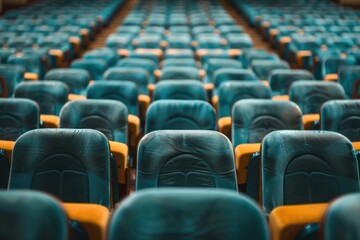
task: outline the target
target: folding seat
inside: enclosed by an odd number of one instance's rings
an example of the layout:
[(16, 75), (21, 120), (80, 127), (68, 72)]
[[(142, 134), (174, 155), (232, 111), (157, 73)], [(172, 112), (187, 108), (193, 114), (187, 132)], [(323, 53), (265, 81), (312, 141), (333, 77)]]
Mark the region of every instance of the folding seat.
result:
[(127, 68), (142, 68), (147, 71), (148, 74), (150, 78), (149, 83), (155, 83), (155, 79), (154, 72), (156, 70), (156, 66), (154, 62), (148, 59), (137, 59), (129, 58), (125, 58), (120, 60), (119, 60), (116, 65), (116, 67)]
[(58, 126), (58, 116), (62, 107), (68, 100), (68, 96), (69, 92), (68, 88), (65, 83), (60, 82), (56, 81), (39, 81), (35, 82), (23, 82), (16, 87), (14, 95), (17, 98), (26, 98), (36, 101), (40, 108), (40, 119), (42, 127), (49, 127), (53, 128)]
[(123, 25), (119, 26), (116, 30), (116, 33), (127, 34), (131, 34), (135, 35), (138, 34), (141, 29), (141, 27), (139, 26), (130, 26)]
[(181, 33), (188, 34), (190, 32), (190, 28), (187, 26), (172, 26), (172, 24), (169, 28), (170, 33), (176, 33), (174, 34)]
[(58, 81), (66, 83), (69, 89), (70, 95), (73, 94), (80, 94), (82, 95), (86, 93), (86, 89), (88, 85), (90, 80), (90, 76), (87, 70), (72, 68), (74, 69), (64, 68), (56, 68), (58, 69), (53, 69), (47, 72), (44, 78), (45, 80), (54, 81)]
[(0, 194), (0, 201), (1, 205), (0, 214), (0, 221), (2, 226), (0, 233), (3, 239), (8, 239), (27, 240), (44, 239), (65, 240), (69, 238), (68, 220), (65, 211), (57, 200), (46, 194), (34, 191), (2, 191)]
[(30, 48), (32, 47), (34, 43), (31, 39), (27, 38), (17, 37), (12, 37), (14, 38), (10, 38), (7, 42), (7, 46), (10, 48), (17, 49), (15, 50), (20, 51), (24, 48)]
[(270, 76), (271, 72), (277, 69), (290, 69), (290, 68), (289, 64), (285, 61), (281, 60), (255, 60), (251, 62), (251, 68), (260, 80), (268, 80), (269, 76)]
[(212, 26), (207, 25), (205, 26), (197, 26), (192, 28), (192, 32), (194, 36), (196, 36), (200, 34), (213, 34), (215, 32), (215, 28)]
[(319, 79), (323, 79), (327, 81), (337, 81), (338, 79), (338, 73), (341, 66), (352, 66), (357, 64), (356, 57), (351, 55), (349, 55), (345, 57), (340, 54), (335, 54), (331, 55), (326, 55), (322, 57), (319, 57), (318, 63), (314, 65), (314, 74), (318, 74), (317, 75)]
[(208, 60), (206, 66), (204, 66), (205, 70), (206, 70), (207, 76), (206, 82), (213, 82), (213, 76), (215, 71), (219, 69), (226, 68), (242, 69), (243, 67), (240, 61), (233, 59), (232, 59), (213, 58)]
[(145, 132), (147, 133), (158, 130), (167, 129), (193, 129), (212, 130), (216, 130), (216, 115), (214, 110), (210, 104), (204, 101), (198, 100), (159, 100), (152, 103), (149, 107), (147, 111), (146, 118), (146, 125)]
[(279, 59), (278, 55), (266, 51), (262, 49), (246, 49), (243, 53), (242, 59), (244, 67), (246, 68), (251, 66), (253, 61), (258, 60), (271, 60), (275, 61), (279, 60)]
[[(162, 130), (152, 132), (144, 136), (139, 144), (136, 180), (136, 190), (148, 188), (177, 187), (192, 187), (223, 188), (237, 191), (236, 177), (233, 152), (230, 141), (222, 134), (215, 131), (203, 130)], [(154, 102), (157, 103), (162, 100)]]
[(223, 36), (224, 37), (225, 37), (229, 34), (239, 34), (244, 32), (242, 31), (244, 31), (242, 27), (238, 25), (222, 25), (218, 27), (218, 29)]
[(55, 35), (50, 35), (42, 38), (42, 39), (38, 41), (37, 45), (41, 48), (47, 48), (48, 50), (48, 55), (54, 59), (55, 64), (51, 67), (55, 68), (56, 67), (62, 67), (64, 63), (65, 62), (69, 62), (75, 55), (76, 54), (71, 52), (71, 45), (69, 41), (68, 42), (68, 37), (67, 35), (63, 36), (59, 34)]
[(84, 59), (80, 59), (72, 61), (70, 68), (82, 69), (87, 70), (90, 75), (91, 79), (95, 81), (102, 80), (103, 75), (107, 68), (108, 68), (107, 64), (105, 60), (97, 59), (88, 59), (82, 58)]
[(348, 26), (330, 26), (328, 29), (329, 32), (331, 32), (339, 34), (347, 32), (351, 32), (351, 28)]
[(159, 80), (166, 80), (183, 79), (194, 80), (198, 80), (200, 81), (202, 79), (199, 72), (199, 69), (194, 67), (179, 67), (171, 66), (169, 67), (163, 68)]
[(295, 82), (301, 80), (315, 80), (315, 79), (312, 73), (306, 70), (298, 69), (276, 69), (272, 71), (271, 71), (268, 77), (270, 88), (271, 86), (273, 96), (285, 97), (285, 101), (287, 96), (278, 96), (281, 95), (287, 95), (289, 94), (290, 86)]
[(340, 50), (341, 52), (345, 52), (345, 51), (354, 47), (355, 45), (352, 39), (343, 37), (331, 37), (333, 38), (328, 38), (326, 44), (328, 48), (336, 48)]
[(312, 57), (313, 52), (321, 48), (322, 44), (321, 40), (320, 39), (313, 36), (303, 35), (305, 36), (299, 36), (293, 37), (291, 43), (289, 47), (289, 56), (285, 59), (289, 59), (290, 62), (295, 66), (300, 68), (309, 69), (312, 67), (313, 59), (313, 55)]
[(0, 97), (5, 98), (12, 97), (15, 89), (16, 85), (22, 81), (23, 81), (23, 77), (25, 72), (25, 69), (21, 66), (5, 64), (0, 64)]
[(53, 33), (57, 30), (57, 27), (49, 25), (39, 25), (35, 27), (34, 30), (36, 32), (38, 32), (43, 33), (47, 35)]
[(182, 59), (195, 58), (195, 56), (194, 52), (190, 49), (166, 49), (164, 53), (164, 59), (174, 59), (174, 58), (178, 59)]
[(190, 100), (198, 100), (207, 101), (207, 97), (205, 89), (202, 83), (196, 80), (168, 80), (166, 81), (162, 81), (156, 84), (153, 95), (153, 99), (154, 101), (158, 100), (167, 99)]
[(254, 44), (250, 36), (246, 34), (236, 34), (232, 33), (227, 35), (227, 39), (228, 43), (230, 49), (241, 49), (241, 50), (245, 49), (249, 49), (253, 48)]
[(268, 214), (275, 208), (279, 206), (288, 205), (318, 203), (324, 203), (344, 194), (359, 191), (359, 179), (358, 162), (353, 148), (350, 141), (345, 137), (337, 133), (331, 132), (307, 131), (276, 131), (266, 136), (263, 140), (261, 150), (262, 172), (262, 203), (265, 214)]
[(112, 34), (106, 40), (105, 45), (106, 47), (114, 50), (117, 51), (120, 49), (127, 49), (130, 47), (131, 41), (132, 36), (129, 34), (120, 34), (122, 35), (115, 34), (116, 35)]
[(226, 49), (227, 45), (227, 41), (219, 36), (214, 34), (199, 34), (197, 37), (197, 44), (196, 48), (199, 49)]
[(155, 35), (160, 36), (161, 39), (161, 34), (162, 36), (165, 30), (165, 27), (163, 26), (148, 26), (142, 30), (142, 35), (139, 36), (148, 36)]
[(356, 217), (359, 213), (360, 193), (354, 193), (339, 198), (330, 204), (325, 213), (323, 219), (320, 224), (321, 233), (320, 233), (324, 240), (329, 240), (342, 239), (346, 240), (355, 239), (359, 238), (360, 234), (360, 220)]
[(184, 33), (179, 34), (175, 33), (171, 33), (167, 38), (167, 48), (174, 49), (191, 49), (192, 47), (191, 43), (192, 45), (191, 36), (188, 34), (182, 34)]
[(23, 54), (18, 54), (9, 56), (8, 60), (8, 64), (17, 65), (22, 66), (25, 70), (24, 79), (29, 80), (36, 80), (41, 79), (43, 78), (46, 71), (46, 66), (44, 62), (42, 57), (36, 54), (30, 54), (32, 53), (26, 54), (27, 53)]
[(196, 68), (200, 67), (198, 65), (199, 63), (193, 58), (168, 58), (164, 60), (163, 60), (162, 64), (162, 68), (174, 67), (178, 66), (183, 67), (189, 67)]
[(359, 87), (360, 81), (359, 83), (360, 75), (360, 67), (358, 66), (341, 66), (339, 70), (339, 82), (342, 86), (343, 87), (348, 98), (356, 99), (359, 98)]
[[(165, 239), (180, 239), (187, 238), (210, 239), (240, 239), (269, 240), (269, 235), (266, 222), (259, 208), (249, 199), (245, 196), (237, 194), (224, 190), (214, 191), (203, 189), (164, 189), (162, 190), (149, 190), (136, 193), (126, 200), (115, 212), (110, 220), (109, 229), (109, 240), (113, 240), (121, 238), (126, 239), (141, 239), (145, 234), (148, 238)], [(150, 213), (142, 216), (136, 213), (145, 211)], [(186, 216), (186, 218), (174, 218), (175, 215)]]
[(215, 88), (218, 88), (222, 83), (230, 80), (237, 81), (258, 81), (258, 78), (252, 70), (248, 69), (244, 69), (226, 68), (222, 68), (217, 70), (213, 73), (213, 82), (215, 86)]
[(358, 122), (359, 115), (360, 111), (360, 104), (358, 100), (333, 100), (327, 102), (322, 106), (321, 111), (321, 118), (320, 116), (321, 124), (321, 129), (323, 130), (334, 131), (339, 133), (345, 136), (354, 143), (360, 141), (360, 135), (358, 130), (360, 126)]
[(145, 34), (141, 35), (138, 35), (140, 36), (132, 40), (132, 45), (134, 49), (138, 48), (153, 49), (157, 49), (161, 47), (160, 45), (161, 39), (162, 41), (161, 35), (157, 34)]
[[(151, 51), (153, 49), (151, 49), (148, 51), (130, 51), (127, 56), (130, 59), (147, 59), (153, 61), (154, 65), (155, 63), (155, 68), (158, 69), (160, 58), (163, 55), (160, 55), (155, 51)], [(161, 53), (162, 54), (162, 52), (160, 49), (158, 49)]]

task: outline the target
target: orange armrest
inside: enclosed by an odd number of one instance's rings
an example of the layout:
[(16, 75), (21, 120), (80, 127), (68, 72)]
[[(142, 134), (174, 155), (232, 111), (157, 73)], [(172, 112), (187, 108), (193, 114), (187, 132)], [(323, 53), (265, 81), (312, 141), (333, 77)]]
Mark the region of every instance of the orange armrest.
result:
[(12, 153), (15, 143), (15, 141), (1, 140), (0, 141), (0, 149), (4, 150), (6, 155), (9, 162), (10, 163), (11, 163), (11, 159)]
[(247, 170), (248, 164), (252, 154), (257, 153), (255, 152), (260, 152), (260, 143), (251, 143), (247, 144), (241, 144), (235, 147), (235, 164), (237, 172), (238, 185), (239, 184), (246, 184), (247, 174)]
[(215, 87), (213, 83), (206, 83), (204, 84), (204, 88), (206, 91), (210, 91), (214, 89)]
[(63, 206), (66, 212), (68, 217), (72, 220), (80, 223), (80, 225), (84, 228), (88, 235), (91, 240), (106, 240), (107, 226), (110, 216), (109, 210), (105, 207), (101, 205), (96, 204), (80, 203), (63, 203)]
[(230, 139), (231, 139), (231, 127), (232, 121), (231, 117), (223, 117), (218, 120), (218, 131), (222, 133)]
[(64, 54), (61, 50), (55, 49), (51, 49), (50, 48), (49, 53), (51, 56), (55, 56), (57, 60), (57, 66), (61, 66), (62, 62), (63, 62)]
[(125, 49), (119, 49), (117, 52), (119, 56), (121, 56), (128, 57), (130, 53), (129, 50)]
[(25, 80), (31, 80), (33, 81), (38, 80), (38, 74), (30, 72), (25, 72), (24, 77)]
[(68, 94), (68, 99), (69, 101), (78, 100), (86, 100), (86, 96), (75, 94)]
[(338, 74), (328, 74), (324, 76), (324, 80), (327, 81), (338, 81), (338, 77), (339, 78)]
[(154, 71), (154, 75), (157, 80), (159, 80), (161, 75), (161, 70), (157, 69), (155, 70)]
[(79, 32), (80, 35), (87, 37), (89, 36), (89, 30), (85, 28), (84, 29), (80, 29)]
[(147, 87), (150, 98), (153, 96), (153, 93), (156, 85), (151, 83), (147, 85)]
[(281, 45), (282, 44), (286, 44), (291, 43), (292, 39), (289, 37), (281, 37), (280, 40)]
[(352, 144), (354, 148), (355, 152), (356, 151), (360, 150), (360, 142), (352, 142)]
[(304, 114), (302, 117), (303, 124), (304, 130), (310, 130), (314, 122), (320, 120), (320, 115), (318, 114)]
[(270, 86), (270, 84), (268, 80), (262, 80), (261, 82), (266, 86)]
[(128, 118), (129, 134), (129, 142), (130, 146), (136, 147), (137, 141), (140, 131), (140, 120), (137, 116), (128, 114)]
[(203, 79), (205, 77), (206, 73), (207, 72), (203, 69), (200, 69), (198, 72), (201, 79)]
[(110, 149), (110, 150), (114, 157), (115, 158), (118, 170), (118, 183), (123, 184), (127, 183), (126, 182), (127, 158), (128, 160), (128, 148), (126, 144), (112, 141), (109, 141)]
[(59, 127), (59, 123), (60, 121), (59, 116), (53, 115), (49, 115), (41, 114), (40, 117), (40, 121), (43, 122), (44, 127), (47, 128), (57, 128)]
[(241, 55), (242, 55), (242, 51), (239, 49), (229, 49), (228, 51), (228, 55), (232, 57), (237, 57)]
[(140, 53), (152, 53), (158, 57), (158, 59), (161, 59), (163, 55), (163, 53), (161, 49), (156, 49), (158, 48), (153, 49), (137, 48), (135, 51), (135, 52)]
[(140, 118), (145, 119), (146, 115), (147, 108), (149, 107), (151, 100), (151, 98), (149, 96), (145, 95), (140, 95), (139, 94), (138, 99), (140, 106)]
[(271, 235), (271, 240), (295, 239), (301, 230), (308, 224), (320, 222), (321, 219), (328, 205), (329, 204), (308, 204), (304, 205), (282, 206), (278, 207), (273, 210), (270, 214), (269, 222)]
[(277, 95), (279, 96), (274, 96), (273, 95), (272, 100), (283, 101), (289, 101), (289, 95)]
[(215, 110), (218, 111), (218, 107), (219, 97), (216, 95), (212, 97), (212, 104)]

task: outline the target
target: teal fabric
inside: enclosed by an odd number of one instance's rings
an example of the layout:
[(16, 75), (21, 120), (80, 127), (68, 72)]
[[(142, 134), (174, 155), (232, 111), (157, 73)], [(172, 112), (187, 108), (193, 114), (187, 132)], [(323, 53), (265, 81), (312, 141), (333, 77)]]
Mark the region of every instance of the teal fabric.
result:
[(196, 80), (169, 80), (165, 81), (161, 81), (157, 83), (153, 94), (153, 101), (164, 99), (168, 99), (189, 100), (201, 100), (206, 101), (207, 97), (206, 92), (202, 83)]

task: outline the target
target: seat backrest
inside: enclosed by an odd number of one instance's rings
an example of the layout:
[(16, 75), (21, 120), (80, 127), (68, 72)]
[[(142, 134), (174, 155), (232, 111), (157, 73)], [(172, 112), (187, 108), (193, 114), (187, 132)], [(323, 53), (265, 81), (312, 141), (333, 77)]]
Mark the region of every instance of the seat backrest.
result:
[(263, 197), (262, 202), (264, 211), (269, 214), (276, 206), (286, 205), (328, 202), (334, 198), (347, 193), (360, 191), (358, 163), (353, 146), (349, 140), (344, 136), (334, 132), (318, 131), (295, 131), (285, 130), (271, 133), (264, 138), (261, 148), (262, 174), (262, 191)]
[(54, 81), (54, 80), (63, 82), (67, 84), (69, 88), (69, 92), (72, 93), (77, 94), (81, 94), (86, 88), (90, 80), (90, 76), (88, 71), (84, 69), (66, 68), (57, 68), (51, 70), (47, 72), (44, 78), (46, 80)]
[(201, 100), (206, 101), (207, 97), (206, 92), (202, 83), (196, 80), (168, 80), (166, 81), (161, 81), (157, 83), (154, 91), (153, 96), (154, 101), (164, 99), (168, 99), (189, 100)]
[(36, 101), (40, 108), (40, 114), (58, 115), (62, 107), (68, 100), (68, 96), (69, 90), (65, 83), (57, 81), (35, 81), (37, 82), (31, 81), (33, 82), (23, 82), (18, 85), (15, 90), (15, 98), (26, 98)]
[(150, 77), (148, 72), (144, 69), (143, 68), (127, 67), (112, 67), (114, 68), (109, 68), (104, 74), (103, 79), (106, 80), (113, 80), (130, 81), (136, 83), (139, 93), (147, 95), (148, 93), (147, 85), (148, 85)]
[(320, 109), (322, 105), (326, 102), (330, 100), (337, 99), (345, 99), (345, 93), (341, 85), (337, 83), (321, 81), (298, 81), (293, 83), (290, 89), (290, 100), (296, 103), (300, 108), (303, 114), (311, 114), (320, 113)]
[(148, 133), (156, 130), (173, 129), (214, 130), (216, 130), (216, 116), (215, 111), (212, 106), (208, 103), (204, 101), (198, 100), (159, 100), (152, 103), (149, 107), (146, 114), (146, 125), (145, 132)]
[(356, 141), (360, 141), (360, 100), (333, 100), (327, 102), (322, 106), (320, 118), (321, 122), (321, 129), (324, 130), (334, 131), (339, 133), (347, 137), (352, 142)]
[(16, 142), (13, 150), (9, 183), (9, 189), (31, 189), (44, 191), (59, 197), (62, 201), (67, 202), (97, 203), (109, 208), (110, 204), (110, 153), (108, 141), (104, 135), (98, 131), (89, 129), (39, 129), (30, 131), (20, 136)]
[(22, 134), (30, 130), (35, 129), (39, 127), (39, 107), (34, 101), (26, 99), (2, 99), (0, 102), (0, 140), (7, 140), (14, 141)]
[(197, 80), (201, 80), (201, 77), (197, 68), (193, 67), (177, 67), (179, 66), (173, 67), (170, 66), (163, 69), (160, 78), (160, 80), (167, 80), (180, 79)]
[(253, 60), (251, 64), (251, 68), (260, 80), (267, 80), (271, 73), (273, 71), (276, 69), (289, 69), (290, 67), (288, 63), (285, 61), (276, 59), (274, 60)]
[(25, 70), (23, 67), (14, 65), (6, 64), (1, 64), (0, 67), (0, 97), (6, 98), (12, 96), (14, 92), (16, 85), (22, 81)]
[(109, 240), (122, 239), (129, 239), (136, 240), (141, 239), (145, 236), (149, 239), (240, 239), (269, 240), (268, 228), (265, 219), (257, 205), (247, 197), (239, 194), (224, 190), (212, 191), (204, 189), (164, 189), (162, 190), (148, 190), (139, 192), (134, 194), (123, 202), (113, 215), (109, 223)]
[(235, 103), (232, 110), (232, 141), (234, 146), (245, 143), (260, 143), (265, 136), (269, 133), (276, 130), (282, 130), (287, 129), (298, 130), (302, 130), (302, 120), (301, 111), (295, 103), (288, 101), (275, 101), (268, 99), (243, 99), (245, 100), (240, 100)]
[(239, 100), (244, 99), (271, 99), (271, 89), (259, 81), (226, 81), (219, 86), (218, 91), (218, 95), (219, 99), (218, 104), (218, 118), (229, 116), (231, 116), (231, 111), (234, 103)]
[(339, 198), (330, 204), (324, 215), (322, 222), (320, 223), (321, 235), (323, 240), (331, 240), (342, 239), (344, 240), (359, 239), (360, 235), (360, 219), (355, 216), (359, 216), (360, 212), (360, 193), (354, 193)]
[(138, 105), (138, 95), (139, 95), (137, 87), (135, 83), (128, 81), (99, 81), (89, 86), (87, 90), (87, 99), (107, 99), (120, 101), (126, 105), (128, 109), (128, 113), (134, 115), (138, 115), (139, 106)]
[(136, 189), (170, 187), (196, 187), (223, 188), (237, 190), (237, 184), (233, 150), (230, 141), (223, 135), (215, 131), (203, 130), (161, 130), (152, 132), (143, 137), (139, 144), (138, 153), (138, 159), (136, 181)]
[(231, 80), (236, 81), (254, 81), (258, 80), (257, 76), (255, 74), (252, 70), (248, 69), (227, 68), (221, 68), (217, 70), (216, 70), (213, 75), (213, 84), (214, 82), (216, 88), (218, 88), (223, 82)]
[(87, 100), (77, 100), (71, 101), (64, 105), (60, 113), (60, 128), (68, 128), (83, 129), (85, 128), (98, 130), (104, 134), (109, 140), (123, 143), (127, 143), (127, 125), (128, 113), (126, 105), (118, 101), (114, 100), (92, 99)]
[(359, 88), (360, 84), (360, 66), (341, 66), (339, 70), (339, 82), (343, 87), (346, 94), (349, 98), (359, 98), (360, 92)]
[(102, 77), (108, 66), (106, 61), (101, 59), (78, 59), (71, 62), (71, 68), (87, 70), (90, 75), (92, 81), (93, 80), (102, 80)]
[(303, 80), (315, 80), (315, 79), (312, 73), (306, 70), (294, 69), (276, 69), (272, 71), (271, 72), (269, 78), (270, 87), (271, 87), (274, 96), (275, 95), (284, 95), (289, 94), (290, 87), (292, 83), (296, 81)]
[(35, 191), (0, 191), (0, 222), (1, 226), (0, 231), (1, 238), (12, 240), (33, 240), (44, 239), (65, 240), (69, 239), (69, 231), (68, 220), (65, 211), (58, 201), (46, 194)]

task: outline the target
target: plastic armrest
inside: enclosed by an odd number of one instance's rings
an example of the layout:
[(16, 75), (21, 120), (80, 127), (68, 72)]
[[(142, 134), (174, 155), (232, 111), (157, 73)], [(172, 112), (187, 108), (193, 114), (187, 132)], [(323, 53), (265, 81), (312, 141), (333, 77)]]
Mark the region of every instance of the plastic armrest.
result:
[(157, 56), (159, 60), (162, 59), (163, 55), (163, 53), (161, 49), (154, 48), (154, 49), (138, 48), (135, 51), (135, 52), (140, 53), (152, 53)]
[(239, 49), (229, 49), (228, 51), (228, 55), (232, 57), (239, 57), (242, 53), (243, 52)]
[(154, 74), (156, 81), (159, 81), (160, 79), (161, 74), (161, 70), (157, 69), (155, 71), (154, 69)]
[(201, 79), (205, 79), (204, 78), (206, 74), (206, 71), (204, 69), (200, 69), (198, 72)]
[(59, 121), (59, 116), (53, 115), (49, 115), (41, 114), (40, 116), (40, 120), (43, 124), (44, 128), (58, 128), (60, 120)]
[(297, 59), (297, 63), (300, 68), (304, 67), (305, 62), (305, 58), (313, 57), (312, 56), (312, 52), (308, 50), (300, 50), (302, 51), (298, 51), (296, 55)]
[(88, 44), (90, 41), (90, 33), (88, 29), (84, 28), (85, 29), (80, 29), (79, 33), (82, 37), (83, 35), (84, 41), (85, 39), (85, 44)]
[(327, 81), (338, 81), (338, 77), (339, 78), (338, 74), (328, 74), (324, 76), (324, 80)]
[(279, 96), (274, 96), (273, 95), (272, 100), (283, 101), (289, 101), (289, 95), (277, 95)]
[(80, 54), (81, 48), (81, 39), (78, 37), (69, 37), (68, 41), (74, 46), (76, 56), (78, 56)]
[(239, 186), (244, 186), (244, 188), (247, 181), (247, 169), (251, 155), (257, 152), (260, 152), (260, 143), (251, 143), (247, 144), (241, 144), (235, 147), (235, 164), (237, 172), (237, 178)]
[(137, 116), (128, 114), (128, 118), (129, 134), (129, 145), (134, 148), (136, 147), (138, 139), (140, 132), (140, 120)]
[(107, 232), (107, 226), (110, 216), (109, 210), (105, 207), (101, 205), (96, 204), (78, 203), (63, 203), (63, 206), (66, 212), (69, 219), (78, 222), (84, 228), (86, 232), (89, 237), (89, 240), (105, 240)]
[(212, 97), (212, 101), (211, 102), (216, 112), (218, 112), (218, 107), (219, 97), (216, 95)]
[(49, 52), (50, 55), (56, 58), (56, 63), (57, 67), (61, 67), (63, 63), (64, 58), (64, 54), (63, 51), (56, 49), (50, 49)]
[(30, 72), (25, 72), (24, 77), (25, 80), (29, 80), (33, 81), (38, 80), (38, 74)]
[(147, 85), (148, 93), (149, 93), (149, 97), (152, 98), (155, 87), (155, 86), (156, 85), (151, 83)]
[(1, 140), (0, 141), (0, 149), (4, 150), (8, 160), (9, 160), (9, 164), (11, 163), (11, 159), (12, 153), (15, 143), (15, 141)]
[(320, 115), (318, 114), (304, 114), (302, 117), (303, 122), (303, 126), (304, 130), (310, 130), (314, 122), (320, 120)]
[(270, 86), (270, 84), (268, 80), (261, 80), (262, 83), (266, 86)]
[(231, 127), (232, 121), (231, 117), (221, 117), (223, 118), (219, 118), (218, 123), (218, 131), (222, 133), (230, 139), (231, 139)]
[(355, 152), (356, 151), (360, 150), (360, 142), (352, 142), (352, 144), (354, 148)]
[(148, 107), (149, 107), (151, 100), (151, 98), (149, 96), (145, 95), (139, 95), (138, 98), (139, 103), (140, 107), (140, 118), (143, 120), (145, 120), (146, 116), (146, 112)]
[(279, 41), (279, 49), (280, 55), (284, 57), (285, 56), (285, 52), (287, 48), (287, 46), (291, 43), (292, 39), (289, 37), (281, 37)]
[(125, 49), (119, 49), (117, 52), (118, 55), (124, 57), (128, 57), (130, 53), (129, 50)]
[(301, 230), (308, 224), (320, 222), (321, 219), (328, 205), (329, 204), (310, 204), (302, 205), (282, 206), (275, 208), (270, 214), (269, 222), (271, 235), (271, 240), (295, 239)]
[(279, 34), (279, 30), (277, 29), (271, 29), (269, 32), (269, 41), (272, 46), (276, 45), (275, 44), (275, 39), (278, 34)]
[(115, 158), (118, 170), (118, 183), (120, 184), (124, 184), (126, 185), (127, 176), (126, 175), (127, 169), (128, 149), (127, 145), (126, 144), (112, 141), (109, 141), (110, 149), (110, 150), (114, 157)]
[(75, 94), (68, 94), (68, 99), (69, 101), (78, 100), (86, 100), (86, 96)]

